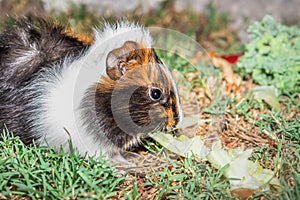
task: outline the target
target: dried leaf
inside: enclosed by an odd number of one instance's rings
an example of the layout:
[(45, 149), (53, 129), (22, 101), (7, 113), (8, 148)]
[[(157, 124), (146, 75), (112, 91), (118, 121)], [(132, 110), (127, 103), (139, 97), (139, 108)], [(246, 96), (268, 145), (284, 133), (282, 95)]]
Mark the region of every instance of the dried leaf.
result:
[(240, 84), (235, 75), (232, 69), (232, 67), (230, 63), (226, 60), (222, 58), (217, 56), (216, 53), (212, 52), (209, 52), (209, 54), (212, 60), (213, 64), (217, 67), (222, 69), (223, 75), (224, 78), (227, 84), (226, 89), (227, 92), (233, 91), (234, 92), (237, 90)]
[(232, 84), (236, 82), (234, 73), (233, 71), (230, 63), (224, 59), (215, 57), (213, 57), (212, 60), (215, 66), (222, 69), (224, 78), (228, 83)]
[(245, 188), (237, 188), (239, 189), (235, 189), (231, 190), (231, 193), (235, 196), (242, 200), (246, 200), (247, 199), (251, 196), (253, 195), (253, 190)]

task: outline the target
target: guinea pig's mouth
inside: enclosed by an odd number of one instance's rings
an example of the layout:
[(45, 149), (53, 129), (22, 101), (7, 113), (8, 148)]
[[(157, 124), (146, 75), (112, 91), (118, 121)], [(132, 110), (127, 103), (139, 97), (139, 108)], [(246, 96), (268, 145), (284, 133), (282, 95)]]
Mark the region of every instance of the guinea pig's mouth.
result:
[(179, 136), (178, 129), (176, 128), (166, 128), (161, 131), (165, 132), (173, 134), (171, 135)]
[(173, 125), (175, 126), (168, 126), (166, 125), (167, 126), (163, 127), (161, 131), (164, 132), (170, 133), (176, 136), (178, 136), (178, 131), (179, 127), (178, 129), (177, 124)]

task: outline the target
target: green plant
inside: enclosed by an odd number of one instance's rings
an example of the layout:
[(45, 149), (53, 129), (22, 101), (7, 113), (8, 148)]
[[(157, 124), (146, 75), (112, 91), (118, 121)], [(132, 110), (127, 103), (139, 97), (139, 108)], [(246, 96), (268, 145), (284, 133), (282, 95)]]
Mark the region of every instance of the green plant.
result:
[(248, 28), (249, 36), (253, 39), (250, 43), (246, 45), (246, 51), (244, 56), (242, 56), (236, 66), (245, 74), (250, 74), (253, 80), (260, 85), (273, 85), (283, 94), (288, 94), (299, 90), (300, 82), (300, 28), (295, 26), (289, 27), (277, 23), (272, 17), (267, 15), (263, 19), (261, 22), (257, 22)]
[(115, 195), (115, 189), (125, 179), (122, 177), (116, 178), (116, 172), (107, 162), (100, 159), (86, 158), (80, 157), (78, 153), (66, 154), (62, 151), (56, 153), (53, 149), (46, 147), (37, 147), (35, 146), (27, 147), (16, 137), (11, 136), (6, 131), (0, 141), (0, 198), (9, 198), (9, 199), (25, 197), (30, 197), (30, 199), (88, 199), (100, 199), (111, 197)]
[(297, 117), (288, 120), (284, 119), (285, 118), (280, 115), (280, 113), (276, 113), (272, 112), (273, 113), (261, 114), (259, 115), (260, 119), (256, 121), (255, 126), (260, 130), (265, 132), (266, 133), (272, 133), (270, 134), (277, 136), (275, 137), (283, 138), (283, 137), (288, 140), (295, 141), (299, 141), (300, 139), (300, 124), (299, 122), (300, 116), (295, 116)]
[(224, 178), (225, 169), (216, 170), (209, 165), (205, 165), (202, 163), (198, 162), (191, 157), (190, 157), (178, 162), (173, 161), (169, 167), (165, 167), (163, 171), (157, 171), (152, 173), (152, 176), (148, 176), (144, 186), (149, 187), (160, 188), (156, 196), (157, 199), (165, 199), (163, 198), (172, 199), (229, 199), (233, 198), (230, 193), (228, 179)]

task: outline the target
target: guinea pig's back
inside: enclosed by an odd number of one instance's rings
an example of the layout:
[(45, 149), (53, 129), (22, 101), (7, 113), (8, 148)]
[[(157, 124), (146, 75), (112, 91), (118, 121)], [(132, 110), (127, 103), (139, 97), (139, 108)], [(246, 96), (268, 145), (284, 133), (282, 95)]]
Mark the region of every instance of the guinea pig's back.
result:
[(54, 63), (64, 60), (66, 56), (71, 57), (77, 57), (88, 47), (75, 38), (68, 36), (64, 30), (64, 27), (57, 25), (53, 22), (46, 21), (41, 19), (32, 21), (27, 19), (19, 20), (12, 26), (5, 28), (3, 32), (0, 35), (0, 89), (13, 88), (18, 88), (23, 86), (34, 77), (39, 70), (44, 67), (50, 67), (54, 65)]
[(7, 28), (0, 34), (0, 129), (6, 127), (16, 135), (20, 136), (25, 145), (31, 143), (33, 139), (37, 140), (40, 136), (32, 134), (32, 130), (37, 123), (33, 121), (43, 112), (40, 107), (43, 87), (47, 87), (47, 85), (42, 86), (43, 83), (39, 80), (41, 76), (50, 77), (44, 83), (51, 81), (51, 74), (58, 70), (57, 66), (64, 61), (66, 57), (74, 59), (81, 55), (89, 47), (78, 40), (64, 33), (64, 28), (53, 23), (42, 20), (32, 20), (25, 19), (15, 23), (15, 25)]

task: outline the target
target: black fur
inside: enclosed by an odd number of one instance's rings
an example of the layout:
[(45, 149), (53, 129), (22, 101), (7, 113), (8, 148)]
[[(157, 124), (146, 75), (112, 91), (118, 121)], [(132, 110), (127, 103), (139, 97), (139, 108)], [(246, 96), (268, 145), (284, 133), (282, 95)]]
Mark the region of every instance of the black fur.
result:
[[(66, 56), (75, 57), (87, 47), (84, 44), (76, 39), (69, 36), (63, 33), (64, 28), (63, 27), (44, 20), (35, 20), (33, 21), (25, 19), (20, 21), (19, 21), (11, 28), (5, 30), (0, 36), (0, 79), (1, 83), (0, 88), (15, 88), (25, 84), (30, 79), (43, 67), (48, 67), (58, 62), (63, 60)], [(19, 64), (14, 64), (19, 58), (35, 50), (37, 54), (27, 61)]]
[[(30, 115), (35, 114), (30, 112), (33, 108), (29, 106), (28, 102), (34, 101), (35, 95), (31, 96), (24, 91), (24, 89), (34, 78), (40, 74), (43, 69), (53, 67), (57, 63), (62, 61), (67, 57), (75, 58), (88, 48), (88, 47), (78, 40), (63, 33), (64, 28), (51, 22), (47, 22), (44, 20), (33, 20), (25, 19), (15, 23), (12, 27), (4, 29), (4, 30), (0, 35), (0, 128), (4, 128), (5, 126), (16, 135), (19, 135), (24, 143), (27, 144), (31, 143), (33, 139), (37, 139), (38, 136), (31, 134), (32, 123), (28, 121)], [(29, 56), (29, 59), (24, 59), (21, 63), (17, 60), (25, 56), (30, 53), (34, 53), (34, 56)]]

